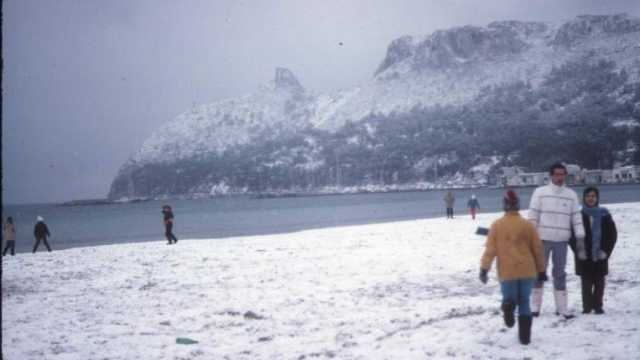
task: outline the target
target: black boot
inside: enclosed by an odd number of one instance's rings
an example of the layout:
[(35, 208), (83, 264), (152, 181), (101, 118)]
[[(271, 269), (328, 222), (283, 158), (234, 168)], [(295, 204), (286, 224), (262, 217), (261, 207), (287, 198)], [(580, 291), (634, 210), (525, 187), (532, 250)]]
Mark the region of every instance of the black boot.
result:
[(519, 339), (522, 345), (526, 345), (530, 343), (531, 335), (532, 317), (530, 316), (522, 315), (518, 317), (519, 333)]
[(595, 313), (599, 315), (604, 314), (603, 307), (603, 300), (605, 284), (605, 276), (601, 276), (594, 279), (594, 291), (593, 298)]
[(581, 278), (581, 292), (583, 305), (583, 309), (582, 313), (587, 314), (591, 312), (594, 307), (593, 294), (592, 287), (593, 289), (593, 279), (591, 276), (583, 275)]
[(510, 328), (514, 326), (515, 322), (514, 314), (515, 306), (512, 302), (507, 302), (502, 304), (501, 308), (503, 312), (503, 318), (506, 326)]

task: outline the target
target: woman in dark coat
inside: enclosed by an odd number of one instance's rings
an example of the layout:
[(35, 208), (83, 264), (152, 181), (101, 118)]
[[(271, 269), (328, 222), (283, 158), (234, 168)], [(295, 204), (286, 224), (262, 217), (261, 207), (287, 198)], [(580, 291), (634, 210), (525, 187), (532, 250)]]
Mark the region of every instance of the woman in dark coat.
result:
[(603, 300), (605, 284), (605, 277), (608, 273), (608, 260), (614, 248), (617, 238), (617, 230), (611, 215), (606, 208), (599, 206), (599, 192), (597, 188), (589, 187), (583, 191), (583, 204), (582, 215), (585, 232), (584, 242), (571, 238), (570, 245), (575, 255), (576, 274), (581, 277), (583, 313), (587, 314), (594, 310), (596, 314), (604, 314), (603, 305)]

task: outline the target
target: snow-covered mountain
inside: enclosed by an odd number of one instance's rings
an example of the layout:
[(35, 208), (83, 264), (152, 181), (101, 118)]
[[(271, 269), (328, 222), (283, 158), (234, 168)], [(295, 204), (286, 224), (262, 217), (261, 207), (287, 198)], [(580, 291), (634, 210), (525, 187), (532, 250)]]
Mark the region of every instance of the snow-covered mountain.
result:
[(333, 93), (317, 94), (305, 90), (291, 71), (281, 68), (276, 69), (275, 79), (253, 93), (240, 98), (224, 100), (194, 108), (178, 116), (161, 127), (145, 142), (140, 150), (122, 168), (110, 192), (110, 198), (145, 194), (137, 189), (134, 181), (125, 179), (135, 170), (150, 164), (167, 163), (206, 157), (212, 154), (219, 154), (234, 147), (262, 141), (285, 134), (294, 134), (304, 129), (315, 129), (332, 132), (339, 130), (346, 122), (357, 122), (371, 114), (404, 113), (414, 108), (436, 105), (463, 105), (469, 103), (487, 87), (521, 81), (531, 84), (535, 88), (552, 69), (572, 60), (595, 54), (599, 57), (612, 61), (629, 75), (630, 81), (639, 81), (640, 75), (640, 19), (623, 14), (604, 16), (584, 15), (562, 24), (510, 21), (493, 22), (485, 27), (466, 26), (437, 31), (427, 36), (403, 36), (390, 43), (385, 57), (369, 82)]
[(276, 135), (280, 132), (292, 131), (310, 125), (309, 120), (315, 108), (315, 97), (305, 91), (291, 71), (283, 68), (277, 68), (274, 80), (264, 85), (256, 92), (237, 99), (230, 99), (196, 107), (178, 116), (153, 133), (133, 158), (133, 162), (142, 163), (179, 160), (213, 152), (222, 152), (230, 146), (250, 142), (253, 137), (270, 133)]
[(331, 100), (320, 103), (312, 122), (317, 126), (329, 128), (339, 127), (348, 119), (357, 120), (372, 112), (390, 113), (406, 111), (417, 105), (424, 106), (439, 104), (463, 104), (473, 99), (484, 87), (521, 80), (537, 85), (552, 67), (561, 65), (570, 59), (578, 58), (594, 52), (603, 57), (614, 61), (622, 67), (629, 68), (640, 58), (640, 19), (621, 14), (610, 16), (582, 16), (559, 26), (544, 23), (509, 21), (494, 22), (485, 27), (466, 26), (439, 31), (425, 37), (405, 36), (393, 41), (389, 46), (385, 57), (371, 82), (337, 94), (327, 95)]

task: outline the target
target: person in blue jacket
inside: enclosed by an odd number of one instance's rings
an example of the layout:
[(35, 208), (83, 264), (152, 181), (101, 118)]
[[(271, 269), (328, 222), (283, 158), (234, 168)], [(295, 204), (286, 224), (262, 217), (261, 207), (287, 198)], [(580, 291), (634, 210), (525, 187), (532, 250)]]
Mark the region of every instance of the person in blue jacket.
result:
[(469, 200), (468, 199), (467, 207), (468, 207), (473, 220), (475, 220), (476, 212), (479, 208), (480, 210), (480, 205), (477, 199), (475, 194), (472, 194)]

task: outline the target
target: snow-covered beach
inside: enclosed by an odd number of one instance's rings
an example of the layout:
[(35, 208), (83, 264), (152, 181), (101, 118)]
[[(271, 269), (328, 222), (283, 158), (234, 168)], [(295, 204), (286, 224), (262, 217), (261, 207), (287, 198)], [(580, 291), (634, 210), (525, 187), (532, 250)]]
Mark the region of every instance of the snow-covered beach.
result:
[[(607, 281), (604, 316), (580, 314), (579, 280), (573, 273), (572, 257), (567, 265), (570, 308), (579, 316), (566, 322), (553, 315), (553, 301), (548, 283), (541, 317), (534, 319), (531, 344), (525, 347), (518, 342), (516, 328), (506, 329), (499, 314), (499, 289), (494, 268), (488, 285), (482, 285), (476, 278), (485, 238), (474, 234), (476, 226), (487, 226), (502, 213), (480, 214), (474, 222), (466, 215), (450, 220), (441, 218), (323, 229), (275, 235), (207, 240), (180, 240), (177, 245), (167, 246), (164, 241), (83, 248), (3, 257), (2, 302), (2, 352), (5, 359), (303, 359), (324, 358), (355, 359), (487, 358), (582, 359), (608, 358), (623, 359), (636, 358), (640, 352), (640, 308), (636, 305), (640, 294), (640, 203), (607, 204), (618, 225), (619, 238), (610, 263), (611, 269)], [(188, 345), (175, 343), (177, 338), (191, 338), (199, 343)]]

